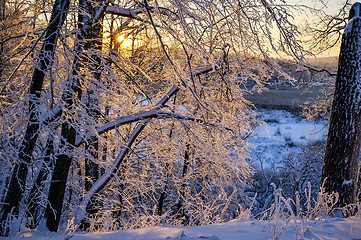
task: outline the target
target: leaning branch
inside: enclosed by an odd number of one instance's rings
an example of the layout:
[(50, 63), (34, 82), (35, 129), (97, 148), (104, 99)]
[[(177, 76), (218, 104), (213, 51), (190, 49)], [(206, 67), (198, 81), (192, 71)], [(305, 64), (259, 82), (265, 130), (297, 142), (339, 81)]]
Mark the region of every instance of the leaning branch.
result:
[(122, 125), (123, 125), (145, 119), (157, 117), (159, 108), (161, 108), (168, 101), (170, 97), (174, 95), (180, 89), (176, 86), (173, 86), (171, 90), (158, 102), (152, 110), (139, 113), (127, 116), (121, 117), (114, 121), (107, 123), (104, 125), (100, 127), (96, 128), (96, 133), (89, 133), (83, 137), (79, 136), (76, 137), (75, 146), (77, 147), (83, 143), (84, 142), (98, 135), (106, 132)]
[(147, 121), (145, 119), (143, 122), (138, 124), (136, 128), (133, 132), (124, 146), (123, 145), (119, 154), (112, 165), (110, 169), (96, 181), (88, 192), (84, 196), (76, 214), (77, 218), (76, 223), (78, 226), (84, 218), (86, 213), (86, 208), (91, 198), (94, 194), (98, 193), (103, 190), (108, 183), (113, 177), (119, 168), (120, 165), (129, 151), (131, 147), (134, 142), (146, 125)]
[[(95, 182), (91, 188), (85, 195), (83, 198), (79, 208), (78, 207), (76, 223), (80, 224), (86, 213), (86, 206), (88, 205), (91, 198), (95, 193), (102, 191), (112, 178), (119, 168), (120, 165), (124, 159), (127, 155), (134, 142), (146, 125), (148, 120), (144, 120), (140, 123), (139, 123), (125, 144), (123, 145), (119, 154), (108, 171), (104, 174)], [(162, 107), (179, 89), (176, 85), (156, 104), (156, 108)]]

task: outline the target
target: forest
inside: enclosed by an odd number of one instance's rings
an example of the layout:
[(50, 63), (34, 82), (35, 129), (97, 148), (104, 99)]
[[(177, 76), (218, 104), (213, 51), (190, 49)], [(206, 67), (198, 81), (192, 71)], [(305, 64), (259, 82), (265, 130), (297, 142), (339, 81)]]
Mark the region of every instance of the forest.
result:
[[(252, 215), (256, 219), (272, 219), (275, 205), (280, 199), (279, 178), (289, 179), (292, 174), (302, 176), (283, 192), (296, 203), (282, 213), (305, 212), (311, 217), (342, 207), (345, 217), (358, 214), (359, 162), (361, 121), (359, 112), (361, 81), (359, 76), (361, 55), (361, 35), (360, 4), (353, 4), (348, 0), (339, 5), (339, 10), (333, 15), (324, 10), (328, 3), (320, 0), (320, 7), (305, 3), (295, 3), (279, 0), (84, 0), (0, 0), (0, 236), (13, 236), (25, 229), (35, 229), (44, 225), (49, 232), (66, 231), (100, 232), (151, 227), (167, 224), (175, 226), (195, 226), (226, 222)], [(336, 80), (328, 81), (336, 93), (327, 93), (304, 108), (303, 113), (309, 118), (330, 120), (327, 145), (308, 145), (304, 155), (288, 159), (289, 169), (293, 169), (293, 160), (301, 166), (272, 181), (250, 162), (250, 144), (248, 140), (262, 123), (255, 114), (257, 106), (245, 96), (251, 92), (261, 92), (280, 83), (297, 86), (303, 82), (294, 74), (301, 71), (311, 76), (308, 81), (317, 83), (336, 75), (335, 71), (310, 65), (306, 60), (340, 45), (342, 37), (341, 49)], [(309, 15), (316, 18), (302, 26), (295, 19), (298, 15)], [(322, 207), (317, 205), (323, 199)]]

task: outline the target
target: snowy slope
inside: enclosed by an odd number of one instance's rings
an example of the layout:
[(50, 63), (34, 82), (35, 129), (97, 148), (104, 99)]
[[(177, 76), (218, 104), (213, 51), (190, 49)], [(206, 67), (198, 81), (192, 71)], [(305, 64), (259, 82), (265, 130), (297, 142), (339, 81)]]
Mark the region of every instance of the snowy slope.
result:
[(96, 233), (88, 234), (76, 233), (71, 236), (66, 236), (62, 234), (42, 232), (25, 233), (21, 236), (12, 239), (58, 240), (62, 239), (83, 240), (90, 239), (113, 240), (207, 240), (252, 240), (273, 239), (272, 234), (273, 230), (278, 229), (275, 234), (280, 233), (280, 239), (288, 240), (289, 239), (309, 239), (352, 240), (361, 239), (361, 221), (360, 217), (347, 218), (349, 219), (339, 218), (329, 218), (325, 220), (310, 220), (298, 221), (296, 226), (292, 219), (283, 229), (280, 221), (277, 229), (276, 222), (262, 221), (258, 221), (253, 219), (245, 220), (236, 220), (226, 223), (195, 227), (183, 227), (163, 226), (151, 228), (128, 230), (106, 233)]

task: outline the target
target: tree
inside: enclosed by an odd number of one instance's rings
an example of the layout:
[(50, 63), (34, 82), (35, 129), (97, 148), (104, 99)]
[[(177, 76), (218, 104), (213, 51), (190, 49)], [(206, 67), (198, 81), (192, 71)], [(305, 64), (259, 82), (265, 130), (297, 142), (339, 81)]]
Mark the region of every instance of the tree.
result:
[(349, 14), (349, 21), (342, 39), (335, 89), (332, 106), (329, 130), (322, 174), (322, 182), (326, 192), (330, 193), (335, 192), (339, 193), (339, 200), (337, 204), (340, 207), (357, 202), (357, 189), (359, 170), (360, 138), (361, 136), (360, 101), (360, 87), (361, 81), (359, 76), (361, 55), (360, 48), (360, 41), (361, 37), (360, 33), (361, 21), (359, 20), (361, 3), (355, 3), (352, 7)]
[[(69, 1), (62, 1), (60, 0), (55, 2), (48, 28), (45, 35), (45, 39), (40, 52), (38, 62), (34, 70), (29, 90), (30, 97), (29, 106), (29, 118), (24, 137), (20, 146), (18, 155), (20, 161), (16, 162), (16, 164), (11, 177), (8, 190), (4, 200), (3, 206), (1, 210), (1, 222), (5, 222), (10, 212), (12, 212), (17, 216), (20, 202), (24, 191), (28, 170), (28, 166), (31, 161), (31, 156), (33, 151), (39, 134), (39, 130), (41, 122), (40, 115), (37, 108), (37, 102), (40, 97), (43, 85), (46, 70), (51, 66), (54, 56), (56, 43), (58, 39), (59, 31), (66, 18), (69, 5)], [(6, 229), (1, 228), (1, 233), (6, 234)]]
[[(9, 108), (16, 109), (19, 117), (9, 123), (5, 121), (11, 115), (9, 111), (2, 111), (2, 124), (12, 126), (2, 130), (2, 140), (10, 139), (9, 134), (18, 136), (12, 142), (8, 141), (3, 147), (4, 156), (23, 168), (19, 179), (16, 166), (12, 171), (13, 176), (6, 196), (11, 196), (18, 179), (22, 187), (12, 205), (19, 209), (15, 218), (24, 216), (26, 209), (25, 203), (33, 204), (27, 198), (27, 189), (33, 188), (43, 193), (37, 201), (47, 204), (45, 216), (49, 230), (56, 231), (66, 218), (78, 217), (77, 225), (85, 218), (92, 218), (87, 227), (94, 229), (96, 224), (105, 229), (140, 227), (157, 224), (162, 221), (172, 224), (202, 224), (231, 219), (249, 203), (243, 191), (253, 170), (246, 161), (246, 144), (244, 140), (250, 128), (251, 110), (243, 97), (244, 91), (235, 80), (237, 75), (250, 76), (257, 82), (256, 88), (262, 86), (262, 80), (273, 71), (279, 71), (277, 61), (270, 56), (271, 52), (286, 52), (301, 61), (304, 50), (297, 39), (298, 30), (289, 20), (289, 11), (292, 7), (266, 1), (137, 1), (104, 1), (82, 0), (78, 2), (58, 0), (54, 4), (54, 10), (60, 2), (67, 9), (80, 9), (74, 16), (73, 11), (66, 17), (67, 11), (54, 11), (45, 33), (44, 46), (49, 33), (53, 38), (51, 54), (43, 56), (43, 50), (39, 49), (39, 56), (34, 55), (36, 62), (48, 61), (41, 70), (41, 81), (31, 85), (29, 92), (20, 89), (11, 95), (11, 88), (18, 83), (26, 84), (27, 78), (21, 75), (14, 75), (15, 81), (4, 86)], [(41, 169), (52, 155), (55, 159), (50, 183), (40, 188), (38, 179), (44, 179), (46, 175)], [(11, 218), (9, 206), (2, 205), (2, 220)], [(24, 151), (25, 159), (10, 154), (13, 148)], [(34, 76), (38, 65), (27, 62), (19, 64), (34, 70)], [(279, 30), (279, 39), (273, 39), (271, 31), (274, 26)], [(91, 200), (99, 202), (99, 211), (92, 211)], [(59, 19), (55, 34), (50, 34), (54, 21)], [(37, 204), (38, 219), (42, 218), (42, 204)], [(88, 174), (98, 167), (102, 177)], [(37, 111), (22, 111), (26, 106)], [(164, 95), (167, 89), (178, 89)], [(124, 39), (114, 44), (118, 36)]]

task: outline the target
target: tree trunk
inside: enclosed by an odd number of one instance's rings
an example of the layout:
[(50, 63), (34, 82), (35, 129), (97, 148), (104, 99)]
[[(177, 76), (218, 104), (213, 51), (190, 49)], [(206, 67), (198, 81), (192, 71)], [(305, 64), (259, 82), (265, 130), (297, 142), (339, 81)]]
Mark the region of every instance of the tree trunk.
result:
[[(88, 192), (91, 188), (93, 183), (99, 179), (100, 172), (99, 165), (93, 160), (98, 159), (99, 155), (99, 144), (97, 138), (92, 138), (89, 142), (86, 148), (90, 153), (93, 159), (86, 159), (85, 166), (85, 191)], [(101, 115), (98, 93), (96, 89), (87, 89), (87, 111), (89, 115), (93, 120), (93, 121), (97, 126)], [(101, 17), (96, 23), (91, 26), (90, 34), (89, 39), (89, 46), (84, 50), (90, 50), (101, 51), (102, 47), (102, 23), (103, 19)], [(96, 53), (94, 54), (88, 54), (90, 59), (88, 68), (91, 73), (95, 81), (101, 81), (101, 57)], [(94, 217), (98, 211), (100, 203), (93, 196), (87, 207), (86, 211), (88, 215), (88, 218), (84, 218), (83, 223), (82, 221), (81, 229), (85, 230), (90, 227), (90, 223), (87, 219)], [(89, 8), (92, 19), (94, 19), (96, 14), (102, 6), (98, 6), (93, 8)]]
[(356, 203), (356, 195), (359, 167), (359, 160), (361, 137), (361, 114), (360, 110), (361, 96), (361, 32), (360, 3), (355, 3), (350, 11), (349, 22), (345, 30), (342, 40), (340, 55), (333, 102), (329, 130), (322, 174), (322, 182), (327, 193), (339, 192), (339, 200), (336, 206), (342, 207), (352, 203)]
[(34, 229), (38, 226), (39, 222), (39, 215), (41, 214), (37, 214), (37, 210), (39, 209), (39, 198), (44, 186), (44, 182), (46, 179), (49, 173), (49, 168), (51, 168), (52, 163), (51, 158), (53, 154), (54, 146), (52, 133), (50, 133), (46, 145), (46, 151), (44, 160), (41, 165), (42, 165), (35, 182), (34, 183), (31, 189), (28, 200), (27, 207), (25, 214), (26, 214), (27, 218), (31, 219), (31, 221), (29, 225), (29, 228)]
[[(79, 0), (79, 7), (80, 11), (78, 17), (78, 28), (79, 32), (77, 42), (77, 54), (74, 59), (72, 74), (69, 78), (67, 87), (63, 96), (67, 108), (71, 108), (74, 104), (74, 98), (80, 100), (82, 95), (79, 76), (79, 71), (85, 61), (84, 52), (92, 46), (92, 41), (88, 41), (93, 37), (92, 29), (95, 25), (99, 29), (99, 22), (102, 18), (108, 3), (103, 4), (101, 7), (97, 8), (97, 12), (94, 12), (94, 10), (90, 0)], [(64, 122), (62, 125), (62, 140), (61, 144), (67, 148), (66, 153), (59, 155), (56, 161), (50, 187), (48, 198), (48, 204), (45, 213), (45, 217), (47, 221), (46, 225), (50, 231), (57, 231), (59, 225), (68, 175), (72, 159), (70, 152), (75, 143), (76, 137), (76, 131), (70, 122)]]
[[(7, 219), (9, 213), (13, 212), (17, 216), (19, 209), (19, 205), (23, 195), (28, 171), (28, 166), (31, 162), (31, 158), (39, 133), (41, 119), (39, 119), (40, 114), (37, 111), (38, 101), (41, 95), (46, 70), (50, 68), (54, 59), (54, 54), (60, 28), (63, 24), (67, 15), (70, 0), (56, 0), (54, 4), (50, 21), (40, 53), (33, 74), (29, 91), (30, 95), (29, 106), (29, 114), (28, 123), (24, 137), (19, 149), (19, 160), (14, 167), (7, 193), (1, 211), (1, 224)], [(8, 231), (0, 226), (1, 234), (6, 235)]]
[(177, 219), (181, 219), (183, 224), (185, 225), (186, 223), (186, 219), (182, 219), (185, 217), (185, 212), (183, 207), (183, 203), (186, 196), (185, 195), (186, 189), (186, 185), (187, 179), (186, 181), (186, 176), (188, 169), (189, 165), (190, 149), (190, 145), (188, 144), (186, 144), (186, 148), (185, 153), (183, 160), (184, 160), (182, 172), (181, 182), (182, 181), (179, 192), (179, 197), (177, 205), (176, 216)]

